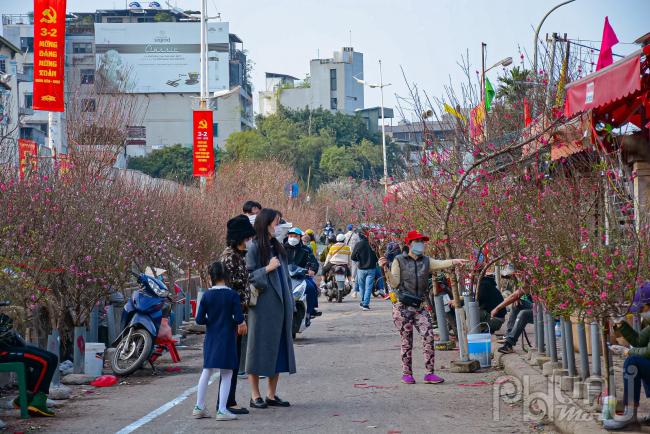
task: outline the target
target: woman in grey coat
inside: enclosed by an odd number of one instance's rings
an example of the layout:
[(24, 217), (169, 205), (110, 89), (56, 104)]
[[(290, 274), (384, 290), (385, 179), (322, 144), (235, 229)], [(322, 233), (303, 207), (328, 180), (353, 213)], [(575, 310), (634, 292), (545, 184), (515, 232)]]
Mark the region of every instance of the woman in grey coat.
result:
[[(280, 373), (296, 373), (292, 334), (292, 325), (294, 305), (285, 251), (280, 242), (275, 238), (277, 226), (280, 220), (280, 212), (270, 209), (262, 209), (255, 221), (256, 238), (247, 252), (246, 261), (251, 283), (259, 292), (256, 305), (249, 308), (249, 328), (246, 367), (251, 388), (252, 397), (250, 403), (251, 408), (266, 408), (270, 406), (287, 407), (291, 404), (277, 397), (276, 390)], [(269, 377), (267, 398), (263, 401), (259, 389), (259, 376)]]

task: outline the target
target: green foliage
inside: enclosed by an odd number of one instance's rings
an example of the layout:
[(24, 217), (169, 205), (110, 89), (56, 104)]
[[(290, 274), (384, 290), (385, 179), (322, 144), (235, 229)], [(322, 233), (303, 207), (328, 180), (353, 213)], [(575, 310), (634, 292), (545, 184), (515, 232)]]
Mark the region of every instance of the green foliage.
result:
[[(289, 110), (281, 107), (276, 115), (257, 118), (257, 129), (231, 134), (226, 141), (227, 158), (231, 160), (263, 160), (271, 157), (292, 166), (299, 179), (306, 184), (311, 169), (310, 185), (316, 186), (324, 182), (341, 177), (352, 177), (366, 179), (377, 179), (383, 175), (383, 160), (379, 136), (370, 133), (364, 120), (357, 116), (350, 116), (321, 109), (313, 110)], [(401, 160), (397, 147), (389, 144), (388, 151), (392, 174), (400, 171)]]
[(525, 96), (527, 91), (530, 87), (529, 78), (532, 71), (516, 66), (509, 70), (507, 76), (498, 77), (498, 86), (496, 94), (497, 98), (506, 100), (504, 101), (510, 105), (517, 104), (521, 104)]
[(154, 21), (159, 22), (171, 22), (174, 20), (173, 19), (172, 15), (167, 12), (163, 11), (157, 13), (154, 17)]
[(143, 157), (134, 157), (129, 159), (128, 168), (141, 171), (153, 177), (174, 180), (181, 182), (188, 182), (192, 180), (193, 176), (193, 152), (191, 148), (184, 147), (179, 144), (156, 150)]

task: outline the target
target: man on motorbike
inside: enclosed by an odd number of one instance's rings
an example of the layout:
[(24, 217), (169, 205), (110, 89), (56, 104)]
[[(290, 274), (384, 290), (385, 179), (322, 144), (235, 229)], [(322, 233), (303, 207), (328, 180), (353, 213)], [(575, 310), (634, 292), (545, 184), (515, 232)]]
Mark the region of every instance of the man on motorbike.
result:
[(336, 239), (337, 242), (329, 248), (323, 267), (323, 275), (326, 277), (331, 268), (336, 265), (343, 265), (346, 269), (346, 276), (351, 277), (351, 249), (345, 242), (345, 237), (343, 234), (339, 234)]
[(304, 245), (301, 239), (303, 233), (300, 228), (295, 227), (289, 230), (284, 247), (286, 249), (288, 264), (303, 268), (307, 270), (306, 282), (307, 284), (305, 293), (307, 301), (307, 311), (311, 317), (321, 316), (322, 312), (317, 309), (318, 305), (318, 289), (313, 277), (318, 272), (319, 264), (310, 247)]

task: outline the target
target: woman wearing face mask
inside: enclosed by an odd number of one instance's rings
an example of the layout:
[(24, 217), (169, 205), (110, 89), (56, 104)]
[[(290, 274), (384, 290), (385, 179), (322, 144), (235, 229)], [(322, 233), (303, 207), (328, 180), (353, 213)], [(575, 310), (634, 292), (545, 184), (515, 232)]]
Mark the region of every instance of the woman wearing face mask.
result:
[[(225, 267), (228, 277), (226, 285), (238, 293), (241, 300), (242, 311), (246, 317), (250, 298), (249, 275), (246, 265), (245, 254), (252, 242), (255, 232), (249, 218), (245, 215), (240, 215), (231, 219), (227, 223), (227, 229), (226, 242), (227, 246), (220, 256), (219, 260)], [(238, 372), (234, 372), (232, 378), (227, 405), (227, 410), (234, 414), (247, 414), (248, 410), (237, 405), (235, 394), (236, 394), (237, 378)], [(243, 336), (238, 335), (236, 344), (237, 348), (237, 359), (240, 360), (243, 349)]]
[[(252, 285), (259, 291), (256, 305), (249, 308), (249, 328), (246, 363), (246, 370), (249, 375), (252, 396), (250, 403), (251, 408), (263, 409), (269, 406), (284, 407), (290, 406), (289, 402), (282, 400), (276, 393), (280, 373), (296, 373), (292, 336), (292, 324), (294, 305), (285, 249), (276, 237), (284, 237), (287, 233), (280, 227), (280, 215), (278, 211), (270, 209), (264, 209), (257, 215), (254, 227), (257, 236), (246, 253), (246, 263)], [(268, 376), (268, 390), (266, 399), (262, 399), (259, 388), (259, 376)]]
[(626, 322), (624, 317), (614, 319), (615, 325), (614, 330), (619, 333), (631, 344), (632, 348), (628, 348), (613, 344), (609, 349), (614, 353), (620, 354), (626, 357), (623, 368), (624, 382), (624, 411), (622, 415), (617, 415), (612, 419), (603, 420), (603, 427), (608, 430), (619, 430), (632, 425), (650, 426), (650, 416), (638, 418), (637, 411), (639, 407), (642, 383), (645, 390), (646, 397), (650, 397), (650, 324), (650, 286), (650, 282), (647, 282), (636, 291), (630, 312), (640, 314), (644, 327), (640, 332), (636, 332), (633, 327)]
[[(380, 258), (379, 265), (385, 269), (386, 276), (392, 286), (396, 291), (398, 301), (393, 305), (393, 320), (400, 333), (401, 339), (401, 354), (403, 369), (402, 383), (415, 384), (412, 367), (413, 328), (416, 328), (423, 338), (423, 349), (426, 372), (423, 383), (431, 384), (442, 383), (443, 379), (434, 373), (434, 334), (431, 316), (425, 309), (426, 294), (430, 291), (429, 280), (433, 272), (457, 265), (463, 265), (467, 263), (466, 259), (436, 260), (424, 255), (426, 243), (430, 238), (414, 230), (408, 233), (404, 243), (409, 246), (409, 255), (401, 254), (395, 258), (390, 269), (386, 257)], [(431, 306), (426, 306), (426, 310), (431, 310)]]

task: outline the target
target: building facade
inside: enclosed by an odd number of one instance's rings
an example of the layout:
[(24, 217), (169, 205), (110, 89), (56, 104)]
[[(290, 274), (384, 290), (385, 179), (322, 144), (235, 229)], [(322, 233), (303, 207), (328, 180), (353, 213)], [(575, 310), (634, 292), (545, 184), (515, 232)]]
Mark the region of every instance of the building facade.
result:
[(332, 58), (314, 59), (310, 61), (310, 68), (309, 79), (300, 82), (294, 77), (284, 74), (266, 73), (266, 90), (259, 92), (259, 110), (264, 117), (277, 112), (279, 105), (290, 109), (319, 108), (352, 115), (357, 111), (364, 108), (364, 86), (356, 82), (353, 77), (363, 80), (363, 53), (355, 52), (352, 47), (344, 47), (340, 50), (334, 52)]
[[(143, 155), (155, 149), (174, 144), (192, 145), (192, 110), (198, 108), (199, 23), (176, 9), (118, 9), (114, 10), (98, 10), (93, 13), (70, 13), (66, 19), (66, 96), (78, 91), (87, 94), (90, 100), (102, 73), (105, 59), (116, 59), (134, 82), (122, 88), (133, 97), (142, 114), (129, 125), (129, 137), (126, 144), (128, 155)], [(209, 93), (217, 97), (210, 101), (214, 112), (215, 146), (223, 147), (229, 134), (253, 126), (252, 97), (247, 68), (247, 58), (241, 38), (228, 32), (229, 23), (211, 22), (209, 26), (208, 45), (209, 67)], [(24, 74), (33, 76), (33, 15), (3, 15), (3, 32), (6, 38), (25, 53)], [(47, 112), (31, 111), (22, 118), (20, 137), (33, 139), (42, 145), (47, 142)], [(31, 107), (32, 83), (21, 86), (19, 99), (27, 110)], [(175, 77), (162, 77), (175, 72)], [(128, 40), (120, 42), (120, 35)], [(94, 106), (91, 101), (88, 105), (90, 110)]]

